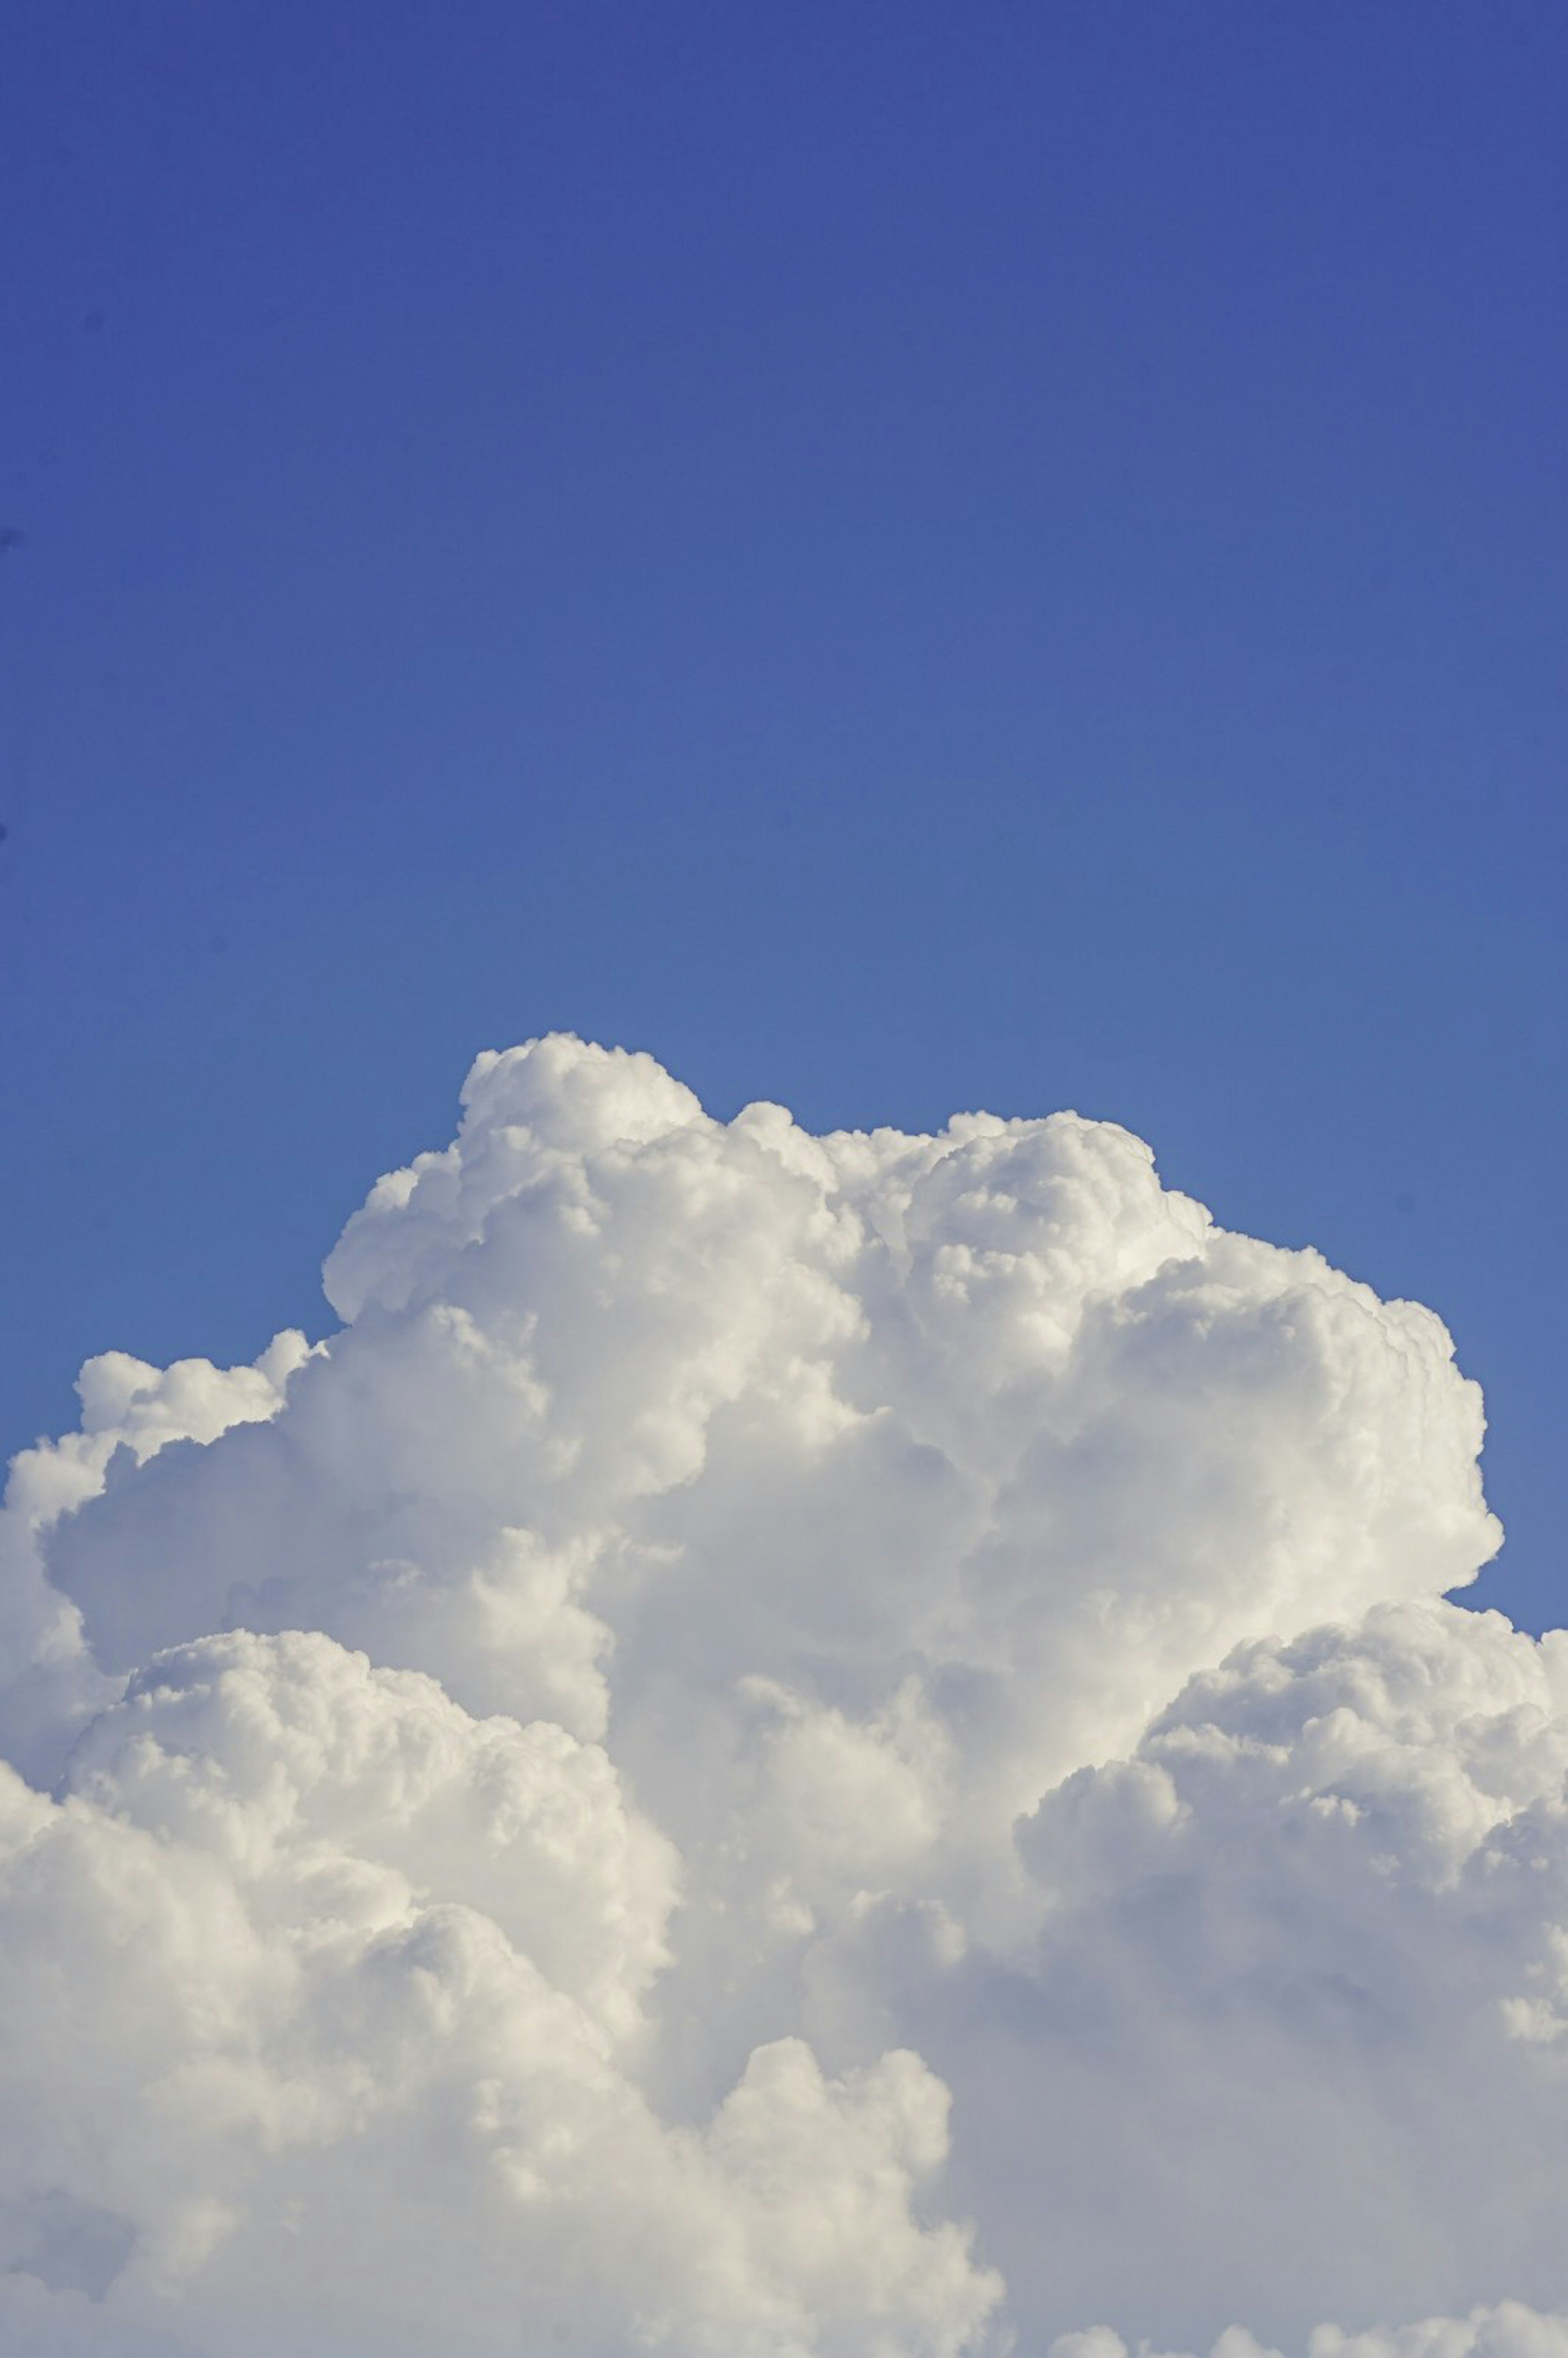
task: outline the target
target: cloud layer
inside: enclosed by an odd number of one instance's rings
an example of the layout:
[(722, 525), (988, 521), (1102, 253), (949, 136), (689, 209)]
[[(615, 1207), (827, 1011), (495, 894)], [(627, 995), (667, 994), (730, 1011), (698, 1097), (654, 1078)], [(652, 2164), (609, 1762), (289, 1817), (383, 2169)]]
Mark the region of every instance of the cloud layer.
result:
[(1497, 1547), (1477, 1471), (1482, 1411), (1439, 1321), (1294, 1253), (1222, 1232), (1114, 1125), (961, 1116), (938, 1136), (806, 1134), (769, 1104), (719, 1125), (654, 1061), (555, 1037), (475, 1064), (456, 1141), (378, 1182), (326, 1264), (336, 1332), (279, 1337), (253, 1369), (101, 1357), (83, 1372), (81, 1432), (15, 1460), (0, 1532), (0, 2327), (8, 2347), (128, 2358), (659, 2351), (701, 2358), (1119, 2358), (1124, 2341), (1236, 2358), (1568, 2358), (1557, 2192), (1568, 2166), (1568, 1647), (1443, 1602)]

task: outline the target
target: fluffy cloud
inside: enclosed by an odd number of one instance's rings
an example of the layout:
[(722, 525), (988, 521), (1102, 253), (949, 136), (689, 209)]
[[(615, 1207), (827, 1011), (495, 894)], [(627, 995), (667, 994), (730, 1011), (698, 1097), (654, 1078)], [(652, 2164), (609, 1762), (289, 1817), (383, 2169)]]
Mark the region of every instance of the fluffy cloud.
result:
[(82, 1431), (16, 1459), (0, 1522), (0, 2328), (22, 2349), (222, 2358), (643, 2349), (739, 2358), (1120, 2358), (1119, 2336), (1254, 2358), (1257, 2334), (1319, 2358), (1558, 2358), (1567, 2287), (1552, 2217), (1568, 2054), (1568, 1646), (1442, 1602), (1497, 1546), (1477, 1477), (1482, 1412), (1438, 1320), (1292, 1253), (1222, 1232), (1114, 1125), (960, 1116), (939, 1136), (807, 1135), (767, 1104), (720, 1125), (653, 1061), (555, 1038), (477, 1062), (455, 1142), (379, 1181), (326, 1266), (338, 1328), (314, 1346), (286, 1334), (248, 1370), (99, 1358), (82, 1374)]
[[(994, 2103), (1013, 2115), (1012, 2144), (1072, 2252), (1055, 2271), (1090, 2287), (1118, 2249), (1115, 2220), (1145, 2220), (1148, 2233), (1121, 2259), (1122, 2311), (1152, 2334), (1184, 2242), (1211, 2236), (1223, 2199), (1231, 2300), (1247, 2319), (1287, 2338), (1330, 2277), (1337, 2304), (1359, 2319), (1466, 2303), (1484, 2289), (1560, 2302), (1563, 2285), (1559, 2190), (1568, 2174), (1568, 1636), (1532, 1642), (1501, 1620), (1439, 1604), (1376, 1607), (1357, 1625), (1249, 1645), (1189, 1683), (1127, 1760), (1083, 1769), (1062, 1783), (1021, 1830), (1021, 1847), (1050, 1903), (1031, 1973), (1029, 2017), (1005, 2039), (1050, 2079), (1075, 2125), (1076, 2161), (1067, 2171), (996, 2078)], [(1105, 2050), (1136, 2088), (1143, 2137), (1134, 2146), (1107, 2119), (1093, 2056)], [(1184, 2335), (1204, 2330), (1203, 2305), (1169, 2320)]]
[(8, 1779), (3, 1801), (0, 1995), (13, 2265), (69, 2292), (100, 2295), (115, 2331), (200, 2317), (197, 2347), (229, 2352), (515, 2348), (518, 2315), (607, 2353), (636, 2341), (706, 2351), (960, 2347), (995, 2299), (958, 2231), (916, 2224), (909, 2199), (946, 2153), (946, 2095), (917, 2057), (899, 2051), (830, 2082), (798, 2039), (763, 2043), (708, 2124), (660, 2124), (635, 2084), (647, 1984), (662, 1962), (676, 1867), (668, 1844), (627, 1807), (607, 1756), (548, 1723), (471, 1719), (423, 1675), (377, 1671), (319, 1634), (230, 1634), (166, 1653), (83, 1733), (58, 1800)]
[[(1463, 2318), (1432, 2317), (1396, 2330), (1379, 2328), (1351, 2335), (1330, 2324), (1317, 2328), (1310, 2337), (1307, 2358), (1560, 2358), (1568, 2346), (1568, 2317), (1538, 2314), (1517, 2302), (1503, 2302), (1492, 2307), (1478, 2307)], [(1127, 2358), (1127, 2344), (1109, 2329), (1099, 2328), (1062, 2336), (1052, 2345), (1049, 2358)], [(1214, 2344), (1210, 2358), (1280, 2358), (1280, 2353), (1266, 2351), (1246, 2329), (1230, 2328)]]

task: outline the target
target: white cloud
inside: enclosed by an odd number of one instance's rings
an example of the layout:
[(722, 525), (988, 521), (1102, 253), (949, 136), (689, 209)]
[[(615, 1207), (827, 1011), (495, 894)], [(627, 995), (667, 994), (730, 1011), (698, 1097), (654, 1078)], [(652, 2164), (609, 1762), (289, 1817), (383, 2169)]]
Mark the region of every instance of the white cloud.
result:
[(27, 2350), (356, 2358), (406, 2350), (724, 2353), (724, 2358), (919, 2358), (1209, 2347), (1227, 2327), (1334, 2358), (1327, 2320), (1469, 2319), (1382, 2330), (1354, 2358), (1519, 2358), (1559, 2350), (1567, 2289), (1545, 2189), (1562, 2181), (1568, 2039), (1567, 1644), (1441, 1604), (1496, 1548), (1476, 1467), (1483, 1421), (1438, 1320), (1296, 1254), (1223, 1233), (1113, 1125), (960, 1117), (940, 1137), (806, 1136), (771, 1105), (718, 1125), (654, 1062), (555, 1038), (476, 1065), (454, 1145), (379, 1182), (327, 1265), (341, 1327), (315, 1347), (286, 1335), (253, 1370), (91, 1362), (81, 1433), (17, 1459), (0, 1524), (1, 1728), (12, 1761), (0, 1863), (0, 2327)]
[[(1377, 2327), (1352, 2335), (1333, 2325), (1319, 2326), (1308, 2339), (1308, 2358), (1560, 2358), (1568, 2348), (1568, 2317), (1540, 2314), (1514, 2301), (1479, 2307), (1464, 2317), (1433, 2317), (1399, 2328)], [(1100, 2327), (1064, 2335), (1052, 2344), (1049, 2358), (1128, 2358), (1127, 2345), (1113, 2331)], [(1229, 2328), (1215, 2340), (1210, 2358), (1280, 2358), (1280, 2354), (1267, 2350), (1246, 2329)]]
[[(1327, 2281), (1335, 2306), (1357, 2318), (1405, 2314), (1504, 2290), (1548, 2307), (1563, 2299), (1560, 2189), (1568, 2174), (1568, 1636), (1536, 1641), (1453, 1605), (1377, 1606), (1357, 1624), (1249, 1646), (1195, 1681), (1154, 1723), (1130, 1760), (1082, 1769), (1050, 1795), (1021, 1832), (1021, 1846), (1050, 1902), (1029, 1982), (1033, 2011), (1006, 2041), (1054, 2084), (1076, 2149), (1070, 2171), (1013, 2103), (1012, 2145), (1072, 2247), (1066, 2269), (1086, 2289), (1119, 2248), (1115, 2219), (1139, 2217), (1145, 2230), (1121, 2258), (1122, 2301), (1150, 2318), (1189, 2246), (1210, 2237), (1223, 2191), (1229, 2308), (1276, 2338), (1297, 2335)], [(1100, 2052), (1116, 2055), (1119, 2084), (1137, 2093), (1139, 2141), (1105, 2109)], [(1173, 2323), (1183, 2335), (1202, 2333), (1218, 2283)], [(1095, 2197), (1113, 2179), (1114, 2207)]]

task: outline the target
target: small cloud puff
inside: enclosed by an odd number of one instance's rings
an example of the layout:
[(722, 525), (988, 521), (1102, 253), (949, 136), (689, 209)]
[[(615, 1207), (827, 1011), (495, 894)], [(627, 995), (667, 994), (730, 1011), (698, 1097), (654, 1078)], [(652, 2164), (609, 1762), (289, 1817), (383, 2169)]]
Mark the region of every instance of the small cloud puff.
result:
[[(1315, 2358), (1546, 2358), (1567, 2292), (1543, 2196), (1568, 2159), (1558, 2123), (1568, 2038), (1567, 1643), (1442, 1603), (1497, 1547), (1478, 1476), (1481, 1405), (1431, 1313), (1381, 1301), (1322, 1261), (1224, 1233), (1115, 1125), (961, 1115), (938, 1135), (806, 1134), (772, 1104), (721, 1125), (652, 1060), (557, 1037), (478, 1060), (455, 1141), (378, 1182), (327, 1263), (335, 1333), (281, 1336), (253, 1369), (90, 1362), (81, 1432), (14, 1462), (0, 1541), (0, 2330), (28, 2351), (224, 2358), (648, 2350), (729, 2358), (950, 2358), (1011, 2350), (1122, 2358), (1119, 2337), (1255, 2358), (1257, 2333)], [(1342, 2334), (1322, 2323), (1442, 2311), (1451, 2321)]]

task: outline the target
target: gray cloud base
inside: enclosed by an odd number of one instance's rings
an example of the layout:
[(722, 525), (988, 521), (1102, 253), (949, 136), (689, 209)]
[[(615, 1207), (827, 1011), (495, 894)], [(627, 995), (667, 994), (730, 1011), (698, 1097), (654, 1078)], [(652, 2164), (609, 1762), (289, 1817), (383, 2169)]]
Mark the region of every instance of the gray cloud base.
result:
[(960, 1116), (940, 1136), (807, 1135), (767, 1104), (719, 1125), (654, 1061), (555, 1037), (475, 1064), (456, 1141), (378, 1182), (326, 1267), (340, 1328), (316, 1346), (285, 1334), (253, 1368), (92, 1361), (79, 1433), (14, 1461), (0, 1552), (0, 2333), (18, 2350), (206, 2358), (652, 2350), (711, 2358), (1122, 2358), (1123, 2341), (1235, 2358), (1568, 2358), (1556, 2190), (1568, 2163), (1568, 1647), (1443, 1602), (1497, 1547), (1477, 1471), (1482, 1411), (1438, 1320), (1295, 1253), (1222, 1232), (1114, 1125)]

